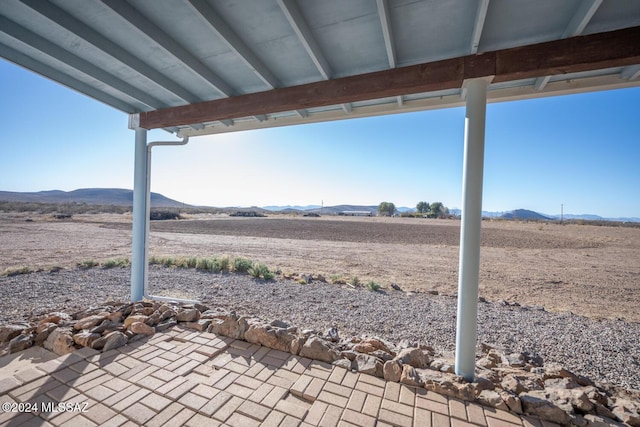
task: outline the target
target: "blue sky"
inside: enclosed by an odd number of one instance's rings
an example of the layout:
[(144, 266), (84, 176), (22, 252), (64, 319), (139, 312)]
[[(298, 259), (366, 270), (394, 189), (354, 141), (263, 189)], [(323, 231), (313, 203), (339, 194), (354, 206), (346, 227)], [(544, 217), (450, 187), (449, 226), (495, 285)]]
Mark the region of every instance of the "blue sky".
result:
[[(223, 206), (335, 204), (375, 204), (389, 200), (399, 206), (413, 207), (419, 201), (440, 201), (452, 209), (461, 206), (461, 190), (464, 108), (448, 109), (193, 138), (187, 146), (154, 148), (151, 190), (188, 204)], [(640, 88), (487, 105), (487, 118), (483, 210), (504, 211), (521, 208), (557, 215), (563, 203), (565, 213), (589, 213), (609, 217), (640, 217), (640, 122), (638, 111)], [(0, 59), (0, 190), (13, 191), (69, 190), (93, 187), (132, 188), (134, 133), (127, 129), (127, 115)], [(164, 131), (149, 132), (149, 141), (173, 138)]]

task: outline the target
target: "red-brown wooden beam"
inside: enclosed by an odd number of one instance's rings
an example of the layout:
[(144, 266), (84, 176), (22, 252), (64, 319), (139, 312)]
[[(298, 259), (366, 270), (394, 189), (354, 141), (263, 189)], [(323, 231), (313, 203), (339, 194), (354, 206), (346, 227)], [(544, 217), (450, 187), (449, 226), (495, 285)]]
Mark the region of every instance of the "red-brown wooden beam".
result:
[(139, 126), (146, 129), (163, 128), (295, 110), (456, 88), (461, 87), (464, 79), (495, 75), (493, 82), (502, 82), (548, 75), (553, 75), (640, 64), (640, 26), (626, 29), (570, 38), (410, 66), (295, 86), (147, 112), (139, 114)]

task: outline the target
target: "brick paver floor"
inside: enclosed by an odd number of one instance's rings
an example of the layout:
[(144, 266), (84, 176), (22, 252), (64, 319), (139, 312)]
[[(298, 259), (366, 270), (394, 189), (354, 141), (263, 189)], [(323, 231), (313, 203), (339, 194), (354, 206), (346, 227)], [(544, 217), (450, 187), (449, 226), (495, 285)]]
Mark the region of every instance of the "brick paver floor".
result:
[(0, 378), (0, 425), (107, 426), (179, 426), (334, 426), (533, 427), (552, 427), (549, 423), (461, 401), (420, 389), (392, 382), (246, 342), (175, 327), (170, 330), (104, 353), (85, 348), (19, 372), (8, 378)]

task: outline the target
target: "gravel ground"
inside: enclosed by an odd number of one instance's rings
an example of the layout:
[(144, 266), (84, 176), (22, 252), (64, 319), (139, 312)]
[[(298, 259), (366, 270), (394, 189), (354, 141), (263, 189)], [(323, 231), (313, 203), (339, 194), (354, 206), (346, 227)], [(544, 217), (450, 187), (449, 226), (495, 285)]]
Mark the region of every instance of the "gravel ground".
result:
[[(456, 298), (392, 291), (378, 292), (320, 283), (302, 285), (289, 281), (264, 282), (245, 275), (204, 273), (194, 270), (173, 269), (151, 266), (150, 271), (150, 289), (153, 294), (198, 299), (212, 307), (223, 307), (253, 316), (288, 321), (303, 329), (310, 328), (321, 331), (336, 325), (343, 336), (368, 334), (379, 336), (396, 343), (403, 339), (432, 345), (438, 352), (454, 351), (456, 312)], [(512, 351), (528, 351), (542, 356), (546, 363), (557, 362), (578, 373), (599, 381), (640, 390), (640, 324), (613, 320), (593, 320), (567, 313), (550, 313), (540, 309), (509, 306), (482, 302), (479, 306), (479, 340)], [(18, 322), (57, 310), (73, 312), (108, 300), (125, 301), (129, 298), (130, 270), (119, 268), (107, 270), (94, 268), (86, 270), (64, 270), (54, 273), (43, 272), (0, 278), (0, 322)]]

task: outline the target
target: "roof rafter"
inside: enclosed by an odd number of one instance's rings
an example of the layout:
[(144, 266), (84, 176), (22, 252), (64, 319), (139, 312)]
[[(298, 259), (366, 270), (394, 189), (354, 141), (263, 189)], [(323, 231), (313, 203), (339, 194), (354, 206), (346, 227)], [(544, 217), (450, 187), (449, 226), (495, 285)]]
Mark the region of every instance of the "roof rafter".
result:
[(235, 92), (233, 88), (178, 43), (169, 36), (128, 3), (117, 0), (101, 0), (111, 9), (143, 33), (166, 51), (181, 61), (190, 69), (210, 84), (224, 96), (232, 96)]
[(232, 50), (233, 50), (262, 81), (271, 88), (282, 86), (277, 78), (244, 42), (240, 38), (231, 28), (206, 1), (200, 0), (189, 0), (189, 3), (197, 13), (201, 15), (211, 28), (227, 45)]
[(137, 110), (139, 109), (119, 99), (108, 95), (88, 84), (73, 78), (62, 72), (56, 69), (38, 61), (12, 48), (0, 43), (0, 56), (6, 58), (15, 63), (25, 67), (33, 71), (56, 81), (90, 97), (109, 105), (125, 111)]
[[(397, 61), (395, 45), (394, 41), (388, 0), (377, 0), (377, 9), (380, 20), (387, 56), (390, 68), (395, 68), (397, 65)], [(403, 100), (402, 96), (397, 96), (397, 102), (399, 106), (403, 106)]]
[(574, 37), (581, 34), (592, 18), (604, 0), (582, 0), (577, 10), (562, 36), (562, 38)]
[[(579, 4), (578, 8), (566, 28), (561, 37), (563, 39), (580, 35), (600, 6), (603, 0), (582, 0)], [(550, 80), (552, 76), (544, 76), (537, 78), (534, 84), (535, 89), (539, 91), (543, 89)]]
[(424, 92), (460, 88), (465, 79), (492, 76), (495, 83), (538, 77), (542, 75), (570, 73), (639, 64), (640, 60), (640, 26), (626, 29), (559, 40), (404, 67), (244, 95), (139, 114), (139, 125), (147, 129), (259, 115), (305, 108), (317, 107)]
[(308, 24), (304, 18), (297, 4), (294, 0), (277, 0), (278, 4), (283, 12), (287, 20), (303, 45), (306, 51), (311, 58), (324, 80), (330, 79), (332, 75), (332, 70), (315, 39)]
[[(301, 12), (296, 2), (292, 0), (278, 0), (278, 4), (287, 20), (291, 26), (318, 70), (324, 80), (330, 79), (332, 75), (332, 71), (328, 62), (311, 31), (309, 26)], [(351, 111), (351, 105), (343, 105), (342, 108), (347, 112)], [(305, 112), (296, 111), (302, 117), (306, 117), (309, 115)]]
[(628, 66), (623, 68), (621, 72), (621, 78), (625, 79), (626, 80), (634, 80), (639, 77), (640, 77), (640, 65), (635, 65), (633, 66)]
[(158, 86), (172, 93), (187, 102), (193, 102), (204, 101), (204, 99), (195, 95), (161, 73), (157, 71), (139, 59), (134, 55), (125, 50), (66, 12), (57, 6), (51, 3), (38, 0), (20, 0), (21, 2), (57, 24), (66, 30), (98, 48), (119, 62), (126, 65)]
[(390, 68), (394, 68), (397, 66), (395, 45), (394, 42), (388, 0), (377, 0), (377, 9), (381, 24), (387, 56)]
[(470, 53), (474, 54), (478, 52), (479, 45), (487, 13), (490, 0), (480, 0), (476, 14), (473, 29), (470, 48)]
[(19, 25), (9, 20), (3, 16), (0, 16), (0, 31), (30, 46), (55, 59), (71, 66), (83, 73), (129, 96), (150, 107), (155, 109), (167, 107), (167, 105), (161, 101), (115, 76), (107, 72), (101, 68), (83, 59), (42, 37)]

